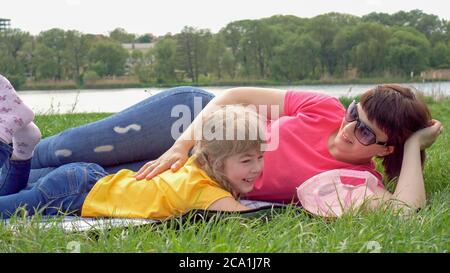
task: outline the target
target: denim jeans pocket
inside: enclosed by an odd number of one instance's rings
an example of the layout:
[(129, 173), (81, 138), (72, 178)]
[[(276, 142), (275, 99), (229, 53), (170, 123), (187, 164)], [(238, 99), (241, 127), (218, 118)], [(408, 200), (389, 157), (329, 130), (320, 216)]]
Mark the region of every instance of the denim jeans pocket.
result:
[(97, 177), (101, 177), (101, 170), (87, 163), (71, 163), (60, 167), (48, 174), (39, 181), (38, 188), (49, 201), (66, 197), (68, 196), (86, 193), (90, 190), (97, 180)]
[(86, 184), (88, 192), (94, 185), (97, 181), (106, 176), (110, 174), (104, 170), (104, 168), (97, 164), (93, 163), (86, 163), (87, 173), (88, 182)]
[(97, 179), (97, 180), (109, 174), (104, 169), (104, 168), (99, 165), (95, 163), (85, 163), (88, 170), (88, 175), (92, 178)]

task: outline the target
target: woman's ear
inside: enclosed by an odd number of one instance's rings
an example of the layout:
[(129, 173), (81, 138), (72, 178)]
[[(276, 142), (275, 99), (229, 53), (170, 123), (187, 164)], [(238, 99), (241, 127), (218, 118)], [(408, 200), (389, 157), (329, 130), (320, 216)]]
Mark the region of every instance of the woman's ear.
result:
[(393, 153), (395, 149), (395, 147), (393, 146), (387, 146), (385, 147), (384, 147), (383, 151), (377, 154), (377, 156), (382, 157), (386, 156)]

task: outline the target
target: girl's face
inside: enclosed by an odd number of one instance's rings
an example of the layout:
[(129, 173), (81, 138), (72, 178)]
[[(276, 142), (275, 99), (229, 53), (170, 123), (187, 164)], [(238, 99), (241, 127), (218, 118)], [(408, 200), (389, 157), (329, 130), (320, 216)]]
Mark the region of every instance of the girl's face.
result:
[(263, 158), (263, 152), (257, 150), (244, 153), (240, 153), (229, 157), (225, 159), (224, 166), (224, 174), (228, 179), (234, 192), (236, 193), (243, 194), (250, 192), (253, 188), (255, 179), (261, 174), (263, 167), (264, 163)]
[[(375, 156), (384, 156), (393, 152), (393, 147), (376, 144), (372, 144), (367, 146), (363, 145), (357, 138), (355, 134), (355, 127), (358, 121), (349, 122), (344, 118), (340, 128), (335, 137), (332, 145), (335, 155), (338, 159), (353, 163), (366, 163)], [(366, 114), (363, 110), (360, 104), (356, 104), (359, 121), (361, 122), (371, 129), (375, 135), (377, 141), (386, 142), (388, 139), (387, 135), (373, 122), (369, 121)]]

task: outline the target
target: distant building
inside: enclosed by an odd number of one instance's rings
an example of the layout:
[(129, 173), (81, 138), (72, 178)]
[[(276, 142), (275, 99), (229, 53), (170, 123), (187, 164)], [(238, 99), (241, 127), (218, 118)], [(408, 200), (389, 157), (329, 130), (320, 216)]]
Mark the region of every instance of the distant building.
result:
[(0, 32), (3, 32), (9, 29), (10, 27), (10, 21), (12, 20), (8, 19), (0, 18)]
[(151, 43), (123, 43), (121, 44), (123, 48), (127, 50), (129, 54), (129, 56), (126, 61), (125, 65), (125, 69), (126, 75), (128, 75), (132, 73), (133, 68), (136, 64), (136, 60), (133, 59), (131, 53), (135, 50), (142, 52), (143, 54), (147, 53), (150, 49), (154, 47), (155, 43), (155, 42)]
[(446, 80), (450, 79), (450, 69), (430, 69), (432, 70), (423, 71), (420, 75), (423, 80)]
[(148, 51), (149, 49), (153, 48), (153, 47), (155, 43), (124, 43), (123, 42), (122, 47), (130, 52), (134, 50), (138, 50), (143, 52), (144, 53)]

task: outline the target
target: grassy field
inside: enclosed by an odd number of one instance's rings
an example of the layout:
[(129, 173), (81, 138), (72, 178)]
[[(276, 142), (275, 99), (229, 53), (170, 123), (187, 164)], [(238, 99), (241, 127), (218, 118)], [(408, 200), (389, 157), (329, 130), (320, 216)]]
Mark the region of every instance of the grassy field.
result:
[[(69, 252), (73, 251), (88, 252), (450, 252), (450, 154), (449, 149), (450, 131), (450, 100), (435, 102), (429, 99), (433, 117), (442, 121), (446, 130), (432, 147), (428, 151), (428, 158), (424, 172), (428, 202), (427, 206), (416, 214), (409, 216), (399, 216), (388, 210), (380, 210), (368, 213), (359, 212), (334, 220), (311, 217), (295, 208), (289, 207), (277, 214), (269, 221), (259, 218), (245, 218), (235, 215), (203, 221), (181, 221), (177, 219), (160, 224), (142, 227), (116, 228), (107, 231), (93, 232), (66, 233), (58, 228), (41, 229), (35, 219), (14, 231), (0, 223), (0, 252)], [(49, 136), (68, 128), (100, 119), (110, 114), (67, 114), (69, 115), (38, 116), (35, 121), (42, 130), (44, 136)]]

